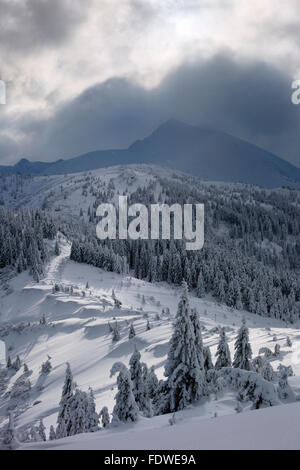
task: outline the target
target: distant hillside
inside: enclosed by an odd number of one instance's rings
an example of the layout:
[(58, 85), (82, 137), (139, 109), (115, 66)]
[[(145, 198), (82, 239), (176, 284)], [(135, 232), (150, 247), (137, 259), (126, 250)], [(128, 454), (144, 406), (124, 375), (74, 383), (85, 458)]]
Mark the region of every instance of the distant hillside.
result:
[(169, 120), (158, 128), (149, 136), (142, 140), (138, 140), (127, 149), (121, 150), (100, 150), (84, 154), (68, 160), (59, 160), (55, 162), (31, 162), (25, 159), (20, 160), (15, 166), (0, 166), (0, 173), (41, 174), (59, 174), (72, 173), (91, 170), (107, 166), (134, 163), (147, 163), (156, 164), (185, 171), (209, 180), (229, 182), (240, 182), (269, 187), (291, 186), (300, 188), (300, 169), (275, 155), (250, 143), (222, 132), (194, 127), (175, 120)]

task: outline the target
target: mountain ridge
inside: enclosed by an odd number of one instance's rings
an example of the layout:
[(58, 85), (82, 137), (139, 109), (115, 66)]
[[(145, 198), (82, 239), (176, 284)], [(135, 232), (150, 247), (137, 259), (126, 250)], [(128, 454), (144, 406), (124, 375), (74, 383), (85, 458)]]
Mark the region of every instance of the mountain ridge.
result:
[(21, 159), (15, 166), (0, 166), (0, 174), (26, 174), (30, 173), (36, 175), (73, 173), (92, 170), (109, 166), (136, 163), (154, 164), (169, 167), (193, 174), (207, 180), (248, 183), (266, 187), (273, 187), (288, 186), (300, 188), (300, 169), (278, 156), (244, 140), (221, 131), (193, 126), (173, 119), (171, 119), (163, 123), (145, 138), (136, 140), (126, 149), (95, 150), (69, 159), (61, 159), (51, 162), (31, 161), (25, 158)]

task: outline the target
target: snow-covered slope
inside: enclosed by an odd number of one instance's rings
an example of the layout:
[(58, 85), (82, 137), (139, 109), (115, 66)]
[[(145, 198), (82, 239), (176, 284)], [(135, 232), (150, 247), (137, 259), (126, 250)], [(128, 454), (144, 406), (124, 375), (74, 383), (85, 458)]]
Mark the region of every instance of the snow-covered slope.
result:
[[(32, 388), (27, 398), (12, 398), (8, 393), (23, 370), (11, 375), (0, 399), (0, 419), (5, 422), (8, 408), (14, 409), (16, 416), (16, 426), (20, 431), (43, 418), (48, 434), (50, 425), (56, 423), (58, 407), (65, 373), (66, 361), (70, 362), (75, 381), (85, 391), (90, 385), (94, 390), (98, 412), (105, 405), (112, 411), (116, 391), (115, 378), (109, 378), (109, 371), (114, 362), (120, 360), (127, 364), (135, 346), (141, 351), (142, 359), (149, 366), (154, 365), (158, 378), (163, 378), (163, 369), (172, 327), (172, 318), (176, 311), (180, 293), (178, 289), (162, 284), (152, 284), (126, 276), (109, 273), (93, 267), (72, 262), (68, 259), (70, 247), (68, 241), (61, 237), (60, 242), (61, 254), (50, 261), (45, 279), (36, 284), (25, 272), (10, 281), (11, 292), (3, 294), (0, 300), (1, 322), (1, 338), (5, 343), (7, 352), (14, 359), (18, 353), (32, 371), (30, 378)], [(178, 413), (178, 425), (171, 429), (168, 424), (168, 417), (142, 418), (136, 426), (129, 426), (133, 433), (126, 433), (127, 428), (100, 432), (96, 435), (80, 436), (55, 443), (54, 446), (93, 448), (177, 448), (213, 448), (228, 445), (228, 437), (220, 438), (227, 426), (232, 426), (232, 447), (246, 446), (247, 440), (240, 440), (238, 430), (240, 422), (243, 427), (249, 422), (254, 426), (256, 416), (263, 421), (265, 416), (270, 416), (270, 428), (284, 416), (286, 405), (279, 406), (282, 411), (249, 411), (251, 404), (247, 404), (241, 418), (235, 414), (236, 395), (229, 391), (215, 399), (211, 399)], [(267, 319), (248, 313), (236, 311), (220, 305), (209, 299), (201, 299), (191, 296), (191, 304), (198, 310), (204, 328), (203, 337), (205, 345), (209, 345), (214, 355), (218, 339), (217, 325), (225, 325), (232, 354), (237, 329), (243, 316), (247, 317), (253, 353), (257, 355), (260, 348), (266, 346), (274, 349), (273, 335), (277, 336), (276, 342), (281, 345), (281, 355), (271, 362), (275, 369), (280, 362), (286, 365), (292, 364), (295, 376), (289, 380), (297, 397), (300, 392), (300, 331), (296, 328), (288, 328), (278, 320)], [(121, 331), (121, 340), (113, 344), (108, 324), (117, 320)], [(39, 374), (41, 365), (50, 355), (53, 368), (48, 376)], [(292, 428), (291, 438), (280, 442), (284, 448), (296, 446), (292, 432), (298, 431)], [(132, 320), (137, 334), (134, 339), (128, 340), (128, 324)], [(73, 286), (74, 292), (53, 292), (54, 283), (59, 283), (64, 289)], [(111, 295), (113, 289), (122, 303), (120, 310), (114, 307)], [(261, 447), (275, 446), (277, 441), (266, 436), (266, 440), (261, 442)], [(179, 435), (184, 435), (187, 427), (189, 440), (181, 440)], [(292, 347), (286, 347), (287, 334), (292, 339)], [(249, 440), (249, 448), (256, 446), (258, 440)], [(46, 315), (46, 325), (40, 325), (39, 320)], [(148, 318), (152, 327), (150, 331), (145, 331)], [(204, 441), (200, 438), (207, 427), (208, 431)], [(160, 313), (169, 306), (170, 315)], [(220, 437), (219, 443), (213, 438), (215, 431)], [(154, 441), (149, 441), (149, 435), (155, 433)], [(172, 443), (166, 436), (174, 437)], [(297, 411), (300, 405), (294, 404)], [(139, 435), (139, 440), (134, 440)]]
[(188, 410), (178, 413), (176, 425), (170, 426), (168, 422), (169, 416), (159, 416), (148, 420), (144, 419), (135, 425), (124, 425), (120, 428), (91, 434), (83, 434), (53, 442), (30, 444), (26, 445), (23, 449), (82, 450), (109, 450), (114, 451), (116, 447), (120, 450), (154, 450), (232, 450), (300, 450), (299, 438), (300, 428), (299, 416), (300, 408), (300, 402), (277, 407), (253, 411), (246, 411), (240, 414), (221, 416), (205, 419), (194, 415), (193, 410)]

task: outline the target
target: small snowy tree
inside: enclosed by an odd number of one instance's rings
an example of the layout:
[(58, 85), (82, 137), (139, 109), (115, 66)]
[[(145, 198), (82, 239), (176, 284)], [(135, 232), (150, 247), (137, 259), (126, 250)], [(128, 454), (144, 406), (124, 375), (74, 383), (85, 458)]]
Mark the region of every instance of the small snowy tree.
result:
[(146, 331), (152, 330), (151, 329), (151, 325), (149, 321), (150, 320), (147, 320)]
[(243, 408), (240, 400), (237, 400), (237, 404), (236, 405), (235, 410), (237, 413), (241, 413), (243, 410)]
[(8, 369), (12, 367), (12, 363), (10, 355), (9, 354), (7, 361), (7, 367)]
[(109, 414), (108, 409), (105, 405), (101, 410), (99, 414), (99, 418), (101, 419), (101, 423), (103, 428), (108, 428), (110, 423), (110, 418)]
[(280, 346), (278, 343), (275, 345), (274, 352), (274, 357), (278, 357), (280, 354)]
[(233, 363), (233, 367), (243, 369), (250, 371), (251, 369), (251, 365), (252, 351), (251, 346), (249, 340), (249, 332), (247, 327), (245, 318), (244, 318), (236, 339), (235, 346), (235, 354)]
[(53, 425), (50, 426), (49, 438), (50, 442), (51, 440), (55, 440), (56, 438), (55, 430), (54, 429)]
[(275, 376), (273, 368), (269, 362), (270, 361), (264, 360), (264, 362), (262, 368), (261, 367), (260, 373), (264, 379), (271, 382), (274, 380), (274, 376)]
[(119, 309), (120, 307), (121, 309), (122, 302), (116, 297), (114, 289), (112, 291), (112, 298), (114, 302), (115, 307)]
[(151, 399), (153, 399), (156, 394), (157, 389), (158, 385), (158, 379), (155, 373), (154, 366), (152, 366), (148, 372), (146, 385), (147, 387), (148, 394)]
[(292, 347), (292, 342), (289, 336), (287, 336), (286, 340), (286, 344), (288, 347)]
[(133, 323), (130, 324), (129, 333), (129, 339), (131, 339), (136, 336), (135, 330), (133, 324)]
[(57, 240), (56, 239), (54, 251), (56, 256), (59, 256), (60, 254), (60, 250), (59, 245)]
[(92, 388), (89, 388), (88, 401), (86, 416), (86, 420), (85, 427), (86, 431), (91, 432), (96, 432), (99, 428), (99, 417), (97, 413), (96, 414), (96, 409), (94, 395)]
[(12, 365), (12, 366), (17, 372), (21, 367), (21, 361), (19, 355), (17, 355), (16, 359)]
[(14, 425), (14, 421), (12, 412), (10, 412), (9, 415), (9, 421), (8, 425), (3, 432), (3, 436), (2, 443), (6, 449), (8, 449), (12, 450), (17, 448), (19, 444), (19, 443), (16, 437), (16, 433)]
[(131, 378), (133, 394), (140, 411), (143, 412), (144, 410), (144, 406), (145, 390), (146, 386), (145, 384), (143, 370), (143, 366), (140, 360), (141, 356), (140, 352), (136, 348), (132, 355), (129, 362), (129, 370)]
[(289, 384), (288, 383), (288, 378), (291, 374), (291, 368), (289, 367), (283, 366), (281, 363), (278, 367), (278, 375), (279, 379), (277, 391), (278, 391), (278, 395), (281, 400), (285, 400), (291, 397), (294, 397), (294, 394)]
[(113, 326), (112, 338), (113, 342), (116, 342), (120, 340), (120, 334), (118, 324), (116, 320), (114, 327)]
[(59, 410), (57, 422), (56, 435), (57, 438), (62, 438), (68, 436), (68, 429), (67, 427), (69, 422), (70, 416), (70, 403), (73, 396), (73, 378), (71, 370), (69, 363), (67, 363), (67, 367), (66, 371), (65, 380), (62, 392), (62, 394), (59, 406)]
[(68, 419), (66, 425), (67, 431), (67, 435), (70, 436), (90, 431), (89, 426), (91, 425), (87, 420), (87, 415), (89, 403), (89, 398), (86, 392), (84, 392), (77, 388), (74, 394), (71, 398), (69, 404), (69, 414)]
[(216, 355), (217, 359), (215, 366), (217, 370), (222, 368), (223, 367), (230, 367), (231, 365), (231, 357), (229, 348), (226, 337), (225, 329), (223, 327), (220, 332), (220, 336), (219, 343), (217, 349)]
[(206, 373), (210, 370), (214, 368), (212, 360), (211, 353), (209, 346), (203, 348), (204, 364), (204, 369)]
[(66, 422), (66, 428), (67, 436), (77, 435), (86, 431), (86, 418), (88, 402), (88, 398), (86, 393), (77, 388), (76, 388), (75, 392), (69, 401), (69, 411), (68, 416)]
[(46, 441), (46, 437), (45, 430), (46, 429), (43, 423), (43, 422), (42, 418), (39, 423), (38, 432), (40, 437), (42, 441)]
[(52, 368), (52, 367), (51, 363), (49, 359), (46, 359), (48, 360), (43, 363), (42, 362), (41, 369), (41, 373), (45, 374), (49, 374), (51, 372)]
[(138, 409), (133, 392), (133, 388), (129, 371), (125, 365), (121, 362), (116, 362), (112, 367), (110, 372), (110, 376), (112, 376), (119, 372), (117, 379), (118, 392), (115, 397), (116, 402), (113, 410), (112, 417), (112, 424), (118, 424), (119, 421), (124, 422), (133, 422), (137, 421), (138, 417)]
[(40, 439), (39, 438), (36, 426), (32, 425), (30, 429), (30, 440), (34, 442), (36, 442)]

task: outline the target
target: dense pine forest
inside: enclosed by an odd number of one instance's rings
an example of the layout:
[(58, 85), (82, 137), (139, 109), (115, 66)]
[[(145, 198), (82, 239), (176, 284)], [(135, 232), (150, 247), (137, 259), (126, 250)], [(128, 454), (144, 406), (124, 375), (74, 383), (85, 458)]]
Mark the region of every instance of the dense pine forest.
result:
[[(178, 285), (185, 279), (189, 287), (195, 289), (199, 298), (209, 293), (221, 302), (233, 308), (242, 309), (264, 316), (272, 317), (292, 322), (299, 317), (300, 284), (299, 280), (300, 252), (299, 230), (300, 226), (300, 202), (298, 192), (286, 189), (269, 191), (249, 186), (234, 185), (196, 184), (195, 179), (180, 177), (177, 182), (161, 179), (158, 184), (161, 189), (157, 194), (157, 185), (152, 183), (147, 188), (139, 188), (128, 196), (128, 204), (139, 202), (148, 205), (160, 201), (170, 205), (174, 203), (205, 203), (205, 244), (203, 250), (196, 252), (185, 251), (184, 242), (176, 240), (165, 241), (99, 241), (93, 231), (88, 230), (84, 236), (78, 236), (73, 240), (71, 259), (101, 267), (109, 271), (124, 272), (131, 270), (137, 278), (153, 281), (164, 281)], [(88, 210), (88, 220), (96, 225), (97, 220), (95, 212), (99, 204), (114, 194), (112, 183), (106, 193), (98, 193), (94, 203)]]

